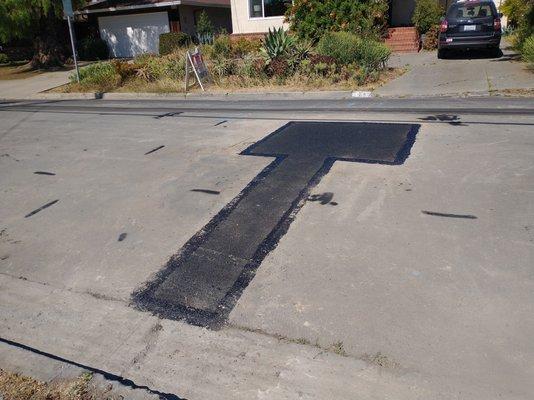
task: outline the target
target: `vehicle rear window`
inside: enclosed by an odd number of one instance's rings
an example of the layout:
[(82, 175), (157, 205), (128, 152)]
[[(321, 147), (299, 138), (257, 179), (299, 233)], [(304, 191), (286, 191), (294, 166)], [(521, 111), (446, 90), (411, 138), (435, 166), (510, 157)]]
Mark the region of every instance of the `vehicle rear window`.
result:
[(447, 17), (449, 18), (462, 19), (474, 19), (481, 18), (494, 17), (493, 12), (491, 5), (487, 3), (482, 3), (470, 2), (468, 3), (460, 4), (456, 4), (452, 6), (449, 10)]

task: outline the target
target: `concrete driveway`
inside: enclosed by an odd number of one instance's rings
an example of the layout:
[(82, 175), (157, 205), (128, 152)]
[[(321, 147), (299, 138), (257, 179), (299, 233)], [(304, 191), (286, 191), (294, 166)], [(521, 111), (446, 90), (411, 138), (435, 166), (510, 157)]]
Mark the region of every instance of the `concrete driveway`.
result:
[(534, 90), (534, 71), (527, 69), (525, 64), (520, 61), (516, 52), (503, 45), (503, 55), (499, 58), (492, 58), (483, 52), (458, 53), (452, 53), (449, 59), (439, 60), (436, 52), (423, 51), (419, 53), (409, 54), (394, 54), (390, 61), (390, 67), (406, 67), (409, 71), (399, 78), (377, 89), (374, 94), (381, 96), (405, 97), (414, 96), (479, 95), (492, 95), (509, 91), (526, 90)]
[[(528, 100), (491, 99), (393, 100), (290, 102), (77, 102), (25, 103), (0, 106), (0, 367), (53, 379), (72, 366), (85, 369), (145, 391), (146, 398), (237, 399), (531, 399), (534, 392), (534, 274), (534, 136), (534, 111)], [(273, 232), (281, 233), (274, 246), (257, 248), (263, 256), (238, 294), (227, 305), (225, 323), (212, 329), (179, 319), (178, 314), (142, 311), (131, 296), (157, 279), (163, 270), (190, 253), (191, 239), (207, 237), (238, 208), (242, 198), (263, 183), (269, 196), (253, 198), (267, 211), (285, 201), (268, 178), (284, 167), (269, 156), (239, 154), (282, 128), (295, 120), (329, 123), (322, 128), (327, 135), (344, 134), (338, 123), (353, 123), (357, 135), (362, 123), (372, 122), (377, 135), (365, 136), (352, 160), (338, 160), (312, 178)], [(226, 246), (240, 245), (256, 235), (269, 220), (248, 214), (228, 232)], [(377, 137), (407, 131), (399, 127), (415, 126), (399, 158), (389, 159), (390, 145)], [(215, 275), (225, 282), (230, 267), (190, 279), (191, 285)], [(225, 252), (207, 249), (200, 271)], [(283, 173), (288, 183), (300, 169), (302, 158)], [(293, 150), (315, 151), (304, 135), (302, 146), (294, 143)], [(183, 301), (185, 286), (174, 297)]]

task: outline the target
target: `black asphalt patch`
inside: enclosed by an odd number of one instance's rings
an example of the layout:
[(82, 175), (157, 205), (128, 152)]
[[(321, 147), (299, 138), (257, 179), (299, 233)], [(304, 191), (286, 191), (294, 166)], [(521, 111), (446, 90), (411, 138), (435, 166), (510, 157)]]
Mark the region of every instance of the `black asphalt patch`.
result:
[(25, 218), (28, 218), (51, 206), (59, 202), (59, 199), (52, 201), (42, 206), (35, 210), (34, 210), (26, 215), (25, 214)]
[(456, 214), (444, 213), (428, 211), (423, 210), (422, 213), (430, 216), (445, 217), (449, 218), (470, 219), (477, 219), (477, 217), (473, 215)]
[(277, 244), (308, 197), (311, 190), (338, 160), (354, 162), (400, 165), (408, 158), (419, 125), (339, 122), (291, 122), (240, 153), (244, 155), (275, 157), (274, 161), (259, 174), (239, 195), (226, 206), (172, 258), (154, 280), (132, 295), (134, 303), (141, 309), (172, 319), (183, 319), (192, 324), (217, 328), (224, 322), (244, 289), (250, 283), (263, 259)]
[(43, 171), (35, 171), (34, 174), (41, 175), (55, 176), (56, 174), (51, 172)]
[(159, 150), (164, 148), (166, 146), (162, 145), (160, 146), (155, 148), (145, 153), (144, 155), (148, 155), (153, 153)]
[(220, 191), (213, 190), (207, 189), (192, 189), (191, 192), (206, 193), (204, 194), (219, 195), (220, 193)]

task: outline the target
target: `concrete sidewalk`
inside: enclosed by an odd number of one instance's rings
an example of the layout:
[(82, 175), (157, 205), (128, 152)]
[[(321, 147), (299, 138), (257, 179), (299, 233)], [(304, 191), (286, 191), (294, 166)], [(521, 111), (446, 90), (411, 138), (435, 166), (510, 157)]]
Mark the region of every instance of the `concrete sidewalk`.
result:
[(534, 73), (526, 69), (525, 64), (518, 60), (518, 55), (512, 50), (504, 49), (502, 58), (492, 58), (481, 52), (451, 54), (449, 59), (439, 60), (435, 51), (431, 52), (423, 51), (416, 54), (394, 54), (390, 60), (389, 67), (408, 67), (409, 71), (404, 75), (392, 81), (377, 89), (374, 93), (379, 96), (405, 97), (410, 96), (421, 96), (466, 95), (470, 94), (489, 95), (508, 90), (517, 90), (534, 89)]
[(69, 77), (73, 72), (73, 70), (62, 70), (60, 71), (46, 72), (29, 78), (8, 80), (0, 80), (0, 99), (26, 99), (34, 97), (42, 92), (62, 85), (68, 83)]

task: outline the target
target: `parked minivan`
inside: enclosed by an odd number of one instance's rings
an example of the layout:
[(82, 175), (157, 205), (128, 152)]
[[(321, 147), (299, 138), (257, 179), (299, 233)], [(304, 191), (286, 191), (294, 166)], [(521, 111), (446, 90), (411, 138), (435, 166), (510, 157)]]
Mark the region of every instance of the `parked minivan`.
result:
[(446, 16), (442, 21), (440, 27), (438, 50), (438, 58), (445, 58), (449, 50), (454, 50), (487, 49), (491, 51), (496, 55), (501, 54), (499, 49), (501, 38), (501, 14), (499, 14), (493, 1), (491, 0), (458, 0), (451, 5), (448, 10)]

